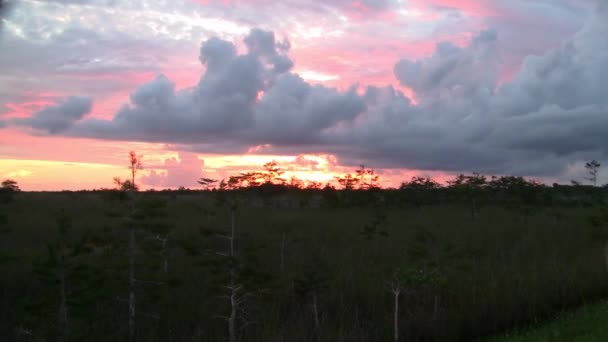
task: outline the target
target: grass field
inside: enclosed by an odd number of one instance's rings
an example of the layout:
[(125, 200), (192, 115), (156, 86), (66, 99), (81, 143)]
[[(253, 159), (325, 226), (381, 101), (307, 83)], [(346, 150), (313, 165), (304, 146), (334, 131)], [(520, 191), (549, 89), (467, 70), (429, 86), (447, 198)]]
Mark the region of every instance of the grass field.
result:
[(531, 342), (558, 341), (581, 342), (599, 342), (608, 341), (608, 301), (604, 301), (599, 303), (586, 305), (577, 310), (561, 314), (551, 321), (524, 329), (516, 330), (498, 337), (486, 340), (489, 342)]
[[(128, 222), (138, 224), (136, 274), (142, 280), (137, 287), (136, 341), (222, 341), (227, 338), (225, 317), (232, 311), (226, 290), (232, 280), (242, 285), (243, 302), (238, 312), (239, 341), (392, 341), (395, 303), (390, 284), (401, 271), (419, 271), (431, 276), (401, 278), (398, 316), (399, 336), (404, 341), (466, 341), (548, 318), (556, 312), (608, 296), (604, 235), (591, 225), (589, 218), (598, 211), (594, 206), (559, 206), (511, 207), (478, 201), (476, 217), (471, 217), (468, 202), (454, 200), (419, 206), (398, 202), (382, 205), (305, 205), (313, 197), (299, 194), (296, 208), (279, 207), (267, 198), (244, 194), (235, 212), (235, 258), (225, 258), (230, 244), (218, 234), (230, 234), (230, 206), (218, 203), (217, 194), (141, 193), (133, 205), (146, 209), (146, 202), (155, 198), (164, 212), (125, 222), (130, 204), (107, 193), (22, 193), (3, 206), (9, 229), (0, 238), (3, 276), (0, 280), (0, 335), (19, 341), (57, 340), (68, 323), (71, 340), (101, 341), (126, 339), (128, 327)], [(69, 221), (65, 248), (48, 249), (48, 245), (61, 238), (57, 228)], [(68, 283), (65, 301), (70, 318), (67, 324), (59, 319), (63, 284)], [(162, 250), (155, 237), (167, 237), (168, 247)], [(163, 258), (169, 266), (163, 271)]]

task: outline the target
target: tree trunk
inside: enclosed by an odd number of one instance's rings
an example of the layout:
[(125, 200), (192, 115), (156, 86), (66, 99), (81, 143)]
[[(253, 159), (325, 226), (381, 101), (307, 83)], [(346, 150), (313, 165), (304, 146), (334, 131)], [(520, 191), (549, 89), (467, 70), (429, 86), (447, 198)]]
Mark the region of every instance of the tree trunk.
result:
[(477, 207), (476, 200), (473, 196), (471, 199), (471, 217), (474, 222), (477, 218)]
[(282, 235), (281, 247), (280, 262), (280, 269), (281, 273), (284, 273), (285, 265), (285, 251), (286, 239), (286, 235), (284, 232)]
[(234, 283), (231, 287), (230, 301), (231, 303), (231, 313), (228, 319), (228, 324), (229, 342), (236, 342), (236, 322), (238, 305), (236, 296), (237, 294), (237, 289)]
[(132, 202), (131, 207), (131, 224), (129, 232), (128, 257), (128, 270), (129, 276), (128, 282), (129, 299), (128, 297), (129, 311), (128, 319), (129, 333), (129, 340), (130, 342), (134, 341), (135, 337), (135, 317), (136, 313), (135, 302), (135, 261), (136, 235), (134, 217), (134, 205)]
[(394, 329), (394, 341), (397, 342), (399, 341), (399, 300), (400, 290), (395, 290), (393, 291), (394, 297), (394, 323), (393, 321)]
[(435, 295), (434, 298), (433, 319), (433, 321), (436, 321), (438, 317), (438, 313), (440, 305), (440, 297), (437, 295)]
[(62, 265), (59, 271), (60, 293), (60, 303), (58, 316), (58, 320), (59, 326), (61, 330), (61, 341), (67, 341), (69, 332), (68, 323), (67, 293), (66, 286), (66, 274), (64, 266)]
[(134, 341), (134, 334), (135, 316), (136, 312), (135, 307), (135, 246), (135, 230), (132, 226), (130, 230), (129, 247), (129, 283), (128, 287), (129, 295), (129, 341)]
[[(236, 274), (234, 269), (234, 265), (231, 264), (230, 273), (230, 297), (231, 313), (228, 319), (228, 324), (229, 342), (237, 342), (236, 327), (236, 323), (238, 311), (238, 303), (237, 294), (238, 288), (236, 284)], [(236, 209), (233, 203), (230, 210), (231, 222), (230, 247), (230, 257), (233, 258), (235, 257), (235, 247), (234, 243), (235, 239), (235, 213)]]
[(168, 254), (167, 247), (167, 242), (168, 238), (166, 236), (163, 240), (162, 238), (162, 245), (163, 265), (163, 272), (166, 274), (168, 274), (168, 257), (167, 252)]
[(235, 236), (235, 209), (233, 205), (231, 208), (231, 226), (230, 245), (230, 256), (234, 258), (235, 256), (234, 242)]
[(557, 226), (559, 222), (557, 214), (553, 214), (552, 216), (553, 220), (553, 225), (556, 226)]
[(318, 306), (317, 294), (313, 293), (312, 297), (313, 303), (313, 311), (315, 326), (315, 331), (317, 336), (317, 340), (321, 342), (321, 331), (319, 315)]
[(605, 263), (607, 271), (608, 271), (608, 240), (605, 244)]

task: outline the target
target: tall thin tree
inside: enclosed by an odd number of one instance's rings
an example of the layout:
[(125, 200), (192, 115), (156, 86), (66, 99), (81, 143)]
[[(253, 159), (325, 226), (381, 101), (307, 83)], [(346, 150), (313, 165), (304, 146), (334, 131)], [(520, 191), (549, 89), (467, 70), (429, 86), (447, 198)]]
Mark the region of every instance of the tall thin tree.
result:
[(135, 180), (135, 178), (137, 171), (143, 169), (143, 162), (142, 164), (143, 155), (137, 155), (134, 151), (130, 151), (129, 154), (129, 160), (132, 179), (131, 180), (132, 184), (135, 188), (136, 185)]
[(601, 165), (598, 161), (594, 160), (591, 161), (586, 163), (585, 166), (589, 175), (590, 176), (586, 179), (592, 182), (594, 186), (597, 186), (598, 177), (599, 169)]
[(137, 189), (135, 178), (137, 171), (143, 169), (142, 161), (143, 157), (142, 155), (138, 155), (133, 151), (129, 151), (129, 166), (131, 173), (131, 188), (124, 187), (124, 191), (131, 191), (130, 202), (129, 231), (128, 254), (128, 289), (129, 295), (128, 299), (129, 309), (128, 321), (129, 331), (129, 341), (133, 341), (135, 338), (135, 327), (136, 305), (136, 296), (135, 292), (136, 288), (135, 267), (136, 249), (135, 205), (135, 193)]

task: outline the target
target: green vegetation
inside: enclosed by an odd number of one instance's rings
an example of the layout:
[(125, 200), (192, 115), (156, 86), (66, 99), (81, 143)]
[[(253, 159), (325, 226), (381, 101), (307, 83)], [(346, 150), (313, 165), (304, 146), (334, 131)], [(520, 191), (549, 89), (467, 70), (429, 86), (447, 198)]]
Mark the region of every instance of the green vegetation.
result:
[[(398, 308), (399, 333), (402, 340), (464, 340), (490, 334), (608, 295), (608, 281), (601, 229), (590, 220), (599, 210), (593, 205), (529, 203), (533, 210), (527, 210), (527, 205), (503, 205), (488, 193), (478, 193), (476, 218), (471, 218), (469, 202), (446, 191), (411, 198), (405, 190), (375, 192), (371, 203), (369, 192), (343, 192), (331, 190), (269, 192), (267, 188), (232, 191), (139, 192), (136, 204), (146, 214), (138, 215), (137, 285), (137, 310), (135, 322), (137, 340), (160, 341), (167, 339), (221, 341), (228, 335), (225, 319), (231, 313), (226, 287), (239, 283), (243, 295), (236, 324), (241, 341), (280, 340), (281, 336), (297, 341), (393, 340), (395, 297), (391, 283), (400, 268), (406, 275), (399, 285)], [(78, 311), (77, 319), (69, 319), (71, 335), (92, 334), (88, 340), (125, 340), (128, 335), (128, 231), (128, 198), (122, 199), (118, 191), (73, 193), (21, 193), (3, 207), (10, 228), (2, 237), (1, 248), (13, 261), (4, 262), (0, 303), (3, 335), (26, 341), (32, 336), (56, 337), (60, 297), (49, 295), (45, 304), (29, 305), (43, 293), (59, 293), (57, 283), (38, 277), (34, 266), (48, 258), (47, 243), (59, 239), (56, 226), (63, 214), (70, 218), (70, 228), (65, 233), (72, 246), (85, 246), (68, 256), (73, 270), (93, 275), (78, 280), (68, 304), (68, 312)], [(230, 213), (229, 196), (236, 200), (234, 258), (229, 255)], [(412, 270), (420, 270), (441, 281), (416, 281)], [(164, 206), (166, 214), (156, 214), (157, 208)], [(232, 271), (239, 274), (232, 284)], [(551, 197), (561, 198), (556, 189)], [(576, 202), (586, 203), (582, 195)]]
[(608, 341), (608, 306), (608, 302), (605, 301), (600, 303), (592, 305), (586, 305), (576, 311), (560, 314), (555, 320), (541, 325), (518, 331), (514, 331), (496, 338), (488, 339), (488, 342), (533, 342), (556, 341), (581, 342), (599, 342)]

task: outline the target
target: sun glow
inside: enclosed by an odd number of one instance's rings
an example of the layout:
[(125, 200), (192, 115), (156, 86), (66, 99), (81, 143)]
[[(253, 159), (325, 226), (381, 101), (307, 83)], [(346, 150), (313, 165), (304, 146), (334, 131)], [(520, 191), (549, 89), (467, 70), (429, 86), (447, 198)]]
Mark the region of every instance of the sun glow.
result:
[(242, 172), (263, 171), (264, 169), (263, 165), (270, 162), (276, 162), (278, 167), (283, 172), (282, 178), (288, 181), (293, 177), (305, 182), (333, 183), (335, 177), (344, 174), (345, 168), (338, 165), (336, 157), (328, 154), (302, 154), (297, 156), (281, 155), (267, 155), (203, 156), (204, 162), (204, 168), (203, 172), (222, 179)]
[[(50, 191), (92, 189), (103, 187), (111, 187), (111, 179), (112, 175), (119, 175), (125, 172), (125, 167), (105, 164), (72, 162), (56, 161), (4, 159), (0, 161), (0, 175), (4, 178), (8, 178), (15, 179), (23, 190), (30, 191), (39, 191), (46, 190)], [(101, 180), (108, 180), (103, 183)]]

